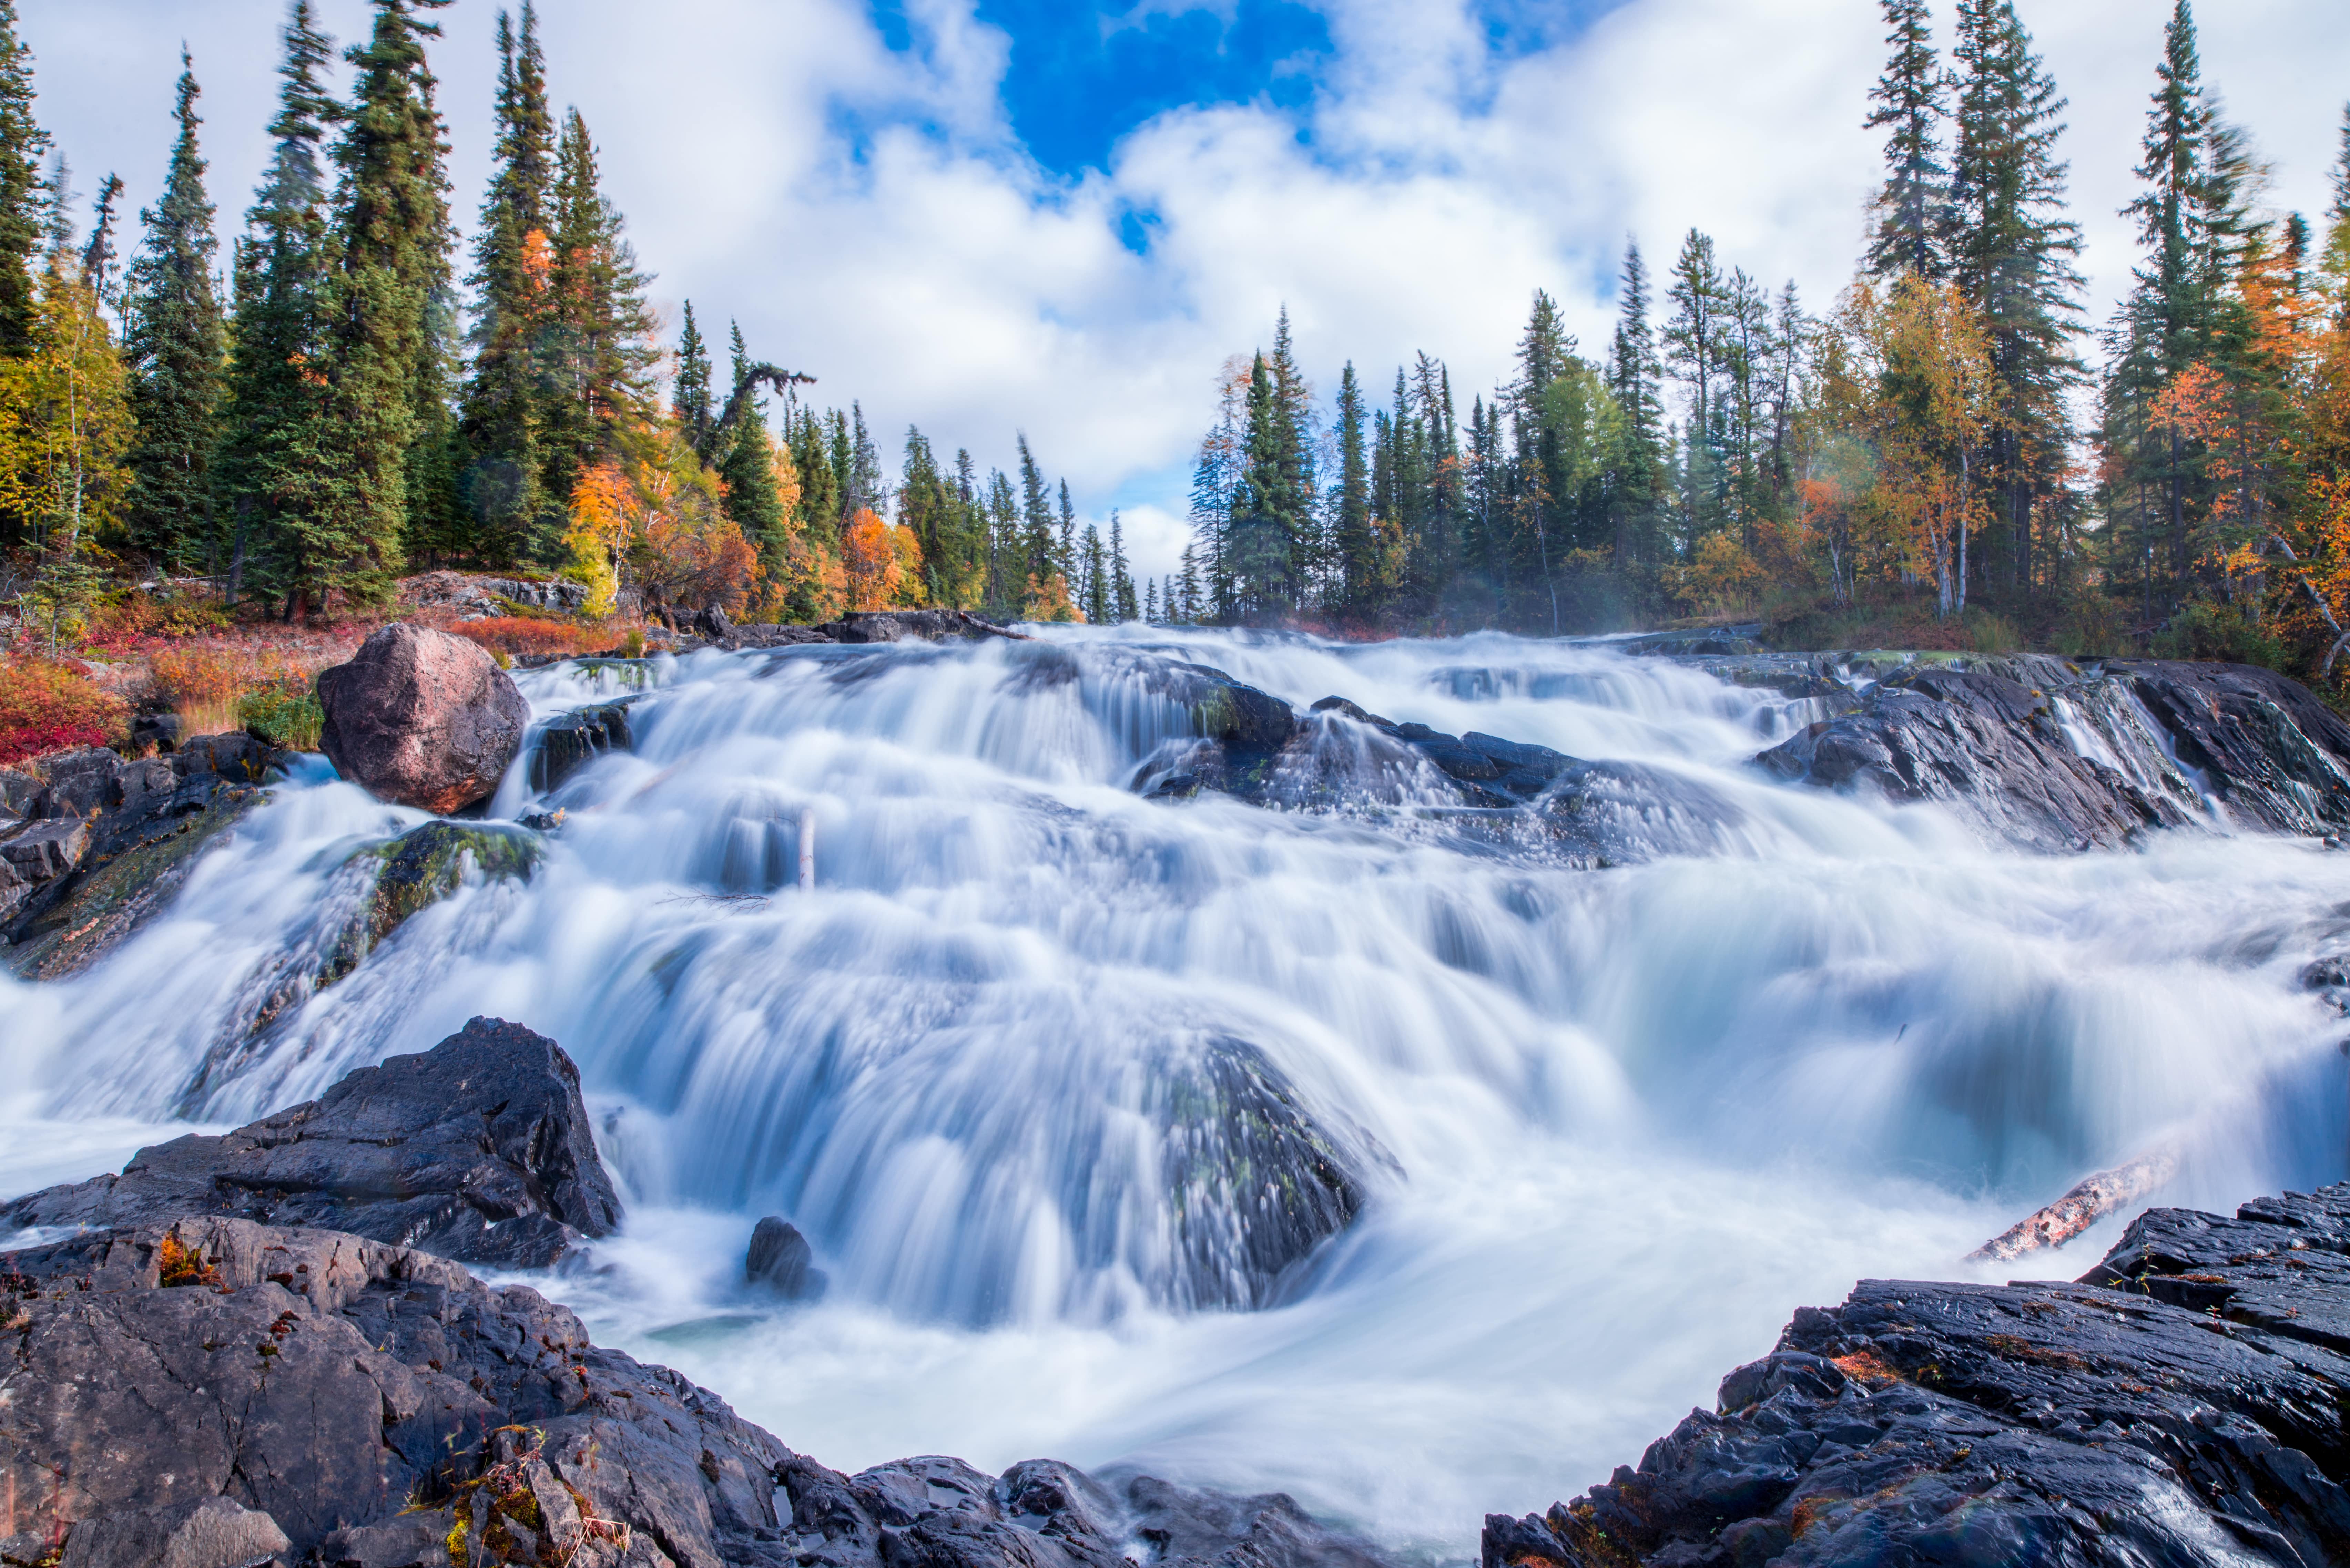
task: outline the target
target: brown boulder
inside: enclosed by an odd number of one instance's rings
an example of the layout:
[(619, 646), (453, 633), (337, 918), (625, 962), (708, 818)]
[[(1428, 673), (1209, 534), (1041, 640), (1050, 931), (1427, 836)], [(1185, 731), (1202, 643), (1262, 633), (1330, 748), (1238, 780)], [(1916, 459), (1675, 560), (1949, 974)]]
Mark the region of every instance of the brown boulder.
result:
[(321, 671), (316, 683), (324, 716), (320, 744), (341, 775), (384, 799), (446, 815), (489, 796), (521, 747), (529, 717), (527, 703), (506, 673), (478, 645), (453, 636), (402, 621), (371, 634), (350, 662)]

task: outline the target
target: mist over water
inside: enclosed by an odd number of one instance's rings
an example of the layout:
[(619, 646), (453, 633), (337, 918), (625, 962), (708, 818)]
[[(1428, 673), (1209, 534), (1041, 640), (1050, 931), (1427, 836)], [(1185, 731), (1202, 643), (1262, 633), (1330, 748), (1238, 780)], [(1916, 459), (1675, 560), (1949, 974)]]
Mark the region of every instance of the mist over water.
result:
[[(2341, 1178), (2346, 1133), (2343, 1025), (2296, 983), (2310, 957), (2350, 943), (2350, 857), (2213, 826), (2122, 854), (2038, 858), (1992, 851), (1945, 816), (1780, 786), (1744, 761), (1812, 717), (1804, 704), (1606, 648), (1492, 637), (1369, 645), (1132, 629), (1055, 632), (1041, 643), (810, 649), (656, 660), (630, 717), (639, 744), (534, 797), (518, 763), (492, 812), (565, 811), (530, 883), (481, 883), (418, 915), (358, 971), (255, 1034), (257, 1009), (367, 894), (350, 853), (426, 818), (307, 773), (198, 865), (173, 909), (90, 974), (39, 988), (0, 981), (0, 1186), (12, 1192), (115, 1167), (140, 1143), (311, 1098), (355, 1065), (430, 1046), (478, 1013), (511, 1018), (558, 1039), (580, 1065), (632, 1218), (587, 1271), (544, 1282), (611, 1344), (681, 1368), (798, 1449), (837, 1468), (949, 1451), (990, 1469), (1044, 1455), (1254, 1490), (1276, 1488), (1440, 1557), (1471, 1555), (1482, 1512), (1536, 1509), (1605, 1477), (1771, 1343), (1793, 1307), (1837, 1300), (1860, 1276), (1968, 1277), (1958, 1258), (2091, 1169), (2180, 1137), (2182, 1173), (2158, 1200), (2215, 1206)], [(1298, 705), (1337, 693), (1377, 713), (1685, 774), (1732, 804), (1720, 855), (1596, 871), (1553, 868), (1442, 809), (1428, 778), (1378, 769), (1355, 724), (1315, 717), (1312, 767), (1357, 784), (1347, 810), (1271, 810), (1218, 797), (1149, 802), (1131, 789), (1181, 751), (1190, 722), (1149, 675), (1166, 658), (1208, 664)], [(1166, 1084), (1222, 1041), (1254, 1047), (1366, 1174), (1363, 1214), (1255, 1311), (1229, 1237), (1175, 1226), (1158, 1122)], [(819, 1305), (761, 1310), (733, 1286), (753, 1219), (773, 1211), (807, 1232), (832, 1287)], [(629, 690), (563, 666), (519, 677), (540, 718)], [(2117, 1231), (2111, 1220), (2035, 1271), (2078, 1275)], [(800, 821), (814, 815), (817, 888), (795, 887)]]

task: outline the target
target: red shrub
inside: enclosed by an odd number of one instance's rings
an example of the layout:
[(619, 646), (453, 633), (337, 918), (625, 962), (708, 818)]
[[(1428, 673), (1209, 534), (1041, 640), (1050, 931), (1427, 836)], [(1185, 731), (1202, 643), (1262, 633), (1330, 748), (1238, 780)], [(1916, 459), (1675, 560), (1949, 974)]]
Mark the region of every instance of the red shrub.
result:
[(77, 669), (47, 660), (26, 659), (0, 662), (0, 765), (10, 765), (57, 751), (112, 743), (125, 736), (129, 706), (120, 699), (101, 690)]

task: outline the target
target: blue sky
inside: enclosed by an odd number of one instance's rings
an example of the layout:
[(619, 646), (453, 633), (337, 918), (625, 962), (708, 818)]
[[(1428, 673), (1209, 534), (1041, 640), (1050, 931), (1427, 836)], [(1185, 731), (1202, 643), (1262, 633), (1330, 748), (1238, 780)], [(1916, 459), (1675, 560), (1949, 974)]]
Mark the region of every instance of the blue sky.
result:
[[(1021, 430), (1091, 517), (1121, 504), (1146, 568), (1173, 564), (1191, 451), (1211, 415), (1225, 359), (1264, 341), (1286, 303), (1307, 369), (1326, 393), (1349, 358), (1375, 388), (1419, 349), (1448, 359), (1461, 401), (1502, 381), (1533, 289), (1548, 289), (1593, 352), (1606, 340), (1616, 266), (1628, 234), (1661, 264), (1692, 224), (1713, 234), (1725, 258), (1826, 308), (1849, 275), (1878, 149), (1859, 125), (1882, 51), (1877, 0), (1115, 0), (1088, 6), (1022, 0), (542, 0), (553, 94), (585, 113), (662, 311), (741, 321), (755, 352), (819, 375), (822, 400), (860, 400), (890, 459), (906, 426), (1005, 466)], [(281, 0), (19, 0), (44, 117), (88, 188), (116, 169), (141, 203), (161, 182), (180, 40), (194, 50), (216, 197), (233, 224), (263, 163)], [(2124, 205), (2168, 0), (2018, 0), (2072, 106), (2066, 140), (2095, 321), (2126, 288), (2133, 255)], [(2274, 167), (2278, 207), (2317, 208), (2350, 80), (2350, 6), (2340, 0), (2204, 0), (2205, 67)], [(456, 0), (436, 54), (459, 214), (469, 219), (486, 177), (494, 0)], [(365, 0), (319, 0), (330, 28), (347, 40), (365, 26)]]

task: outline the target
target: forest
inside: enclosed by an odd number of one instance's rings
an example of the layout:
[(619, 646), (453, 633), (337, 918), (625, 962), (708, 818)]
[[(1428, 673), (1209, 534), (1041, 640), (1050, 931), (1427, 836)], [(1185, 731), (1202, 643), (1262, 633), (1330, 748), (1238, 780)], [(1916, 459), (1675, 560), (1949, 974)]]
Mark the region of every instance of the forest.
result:
[(2066, 106), (2011, 0), (1961, 0), (1946, 54), (1923, 0), (1882, 0), (1889, 50), (1866, 110), (1887, 160), (1854, 281), (1822, 315), (1690, 232), (1662, 270), (1627, 245), (1611, 341), (1589, 356), (1536, 290), (1505, 386), (1458, 396), (1444, 361), (1421, 353), (1377, 393), (1348, 362), (1326, 406), (1295, 353), (1285, 311), (1267, 348), (1234, 357), (1217, 374), (1218, 418), (1199, 448), (1181, 570), (1137, 582), (1118, 518), (1086, 526), (1021, 436), (1015, 473), (987, 472), (910, 428), (893, 482), (859, 405), (818, 408), (805, 371), (770, 362), (691, 306), (665, 332), (579, 109), (555, 110), (533, 5), (499, 18), (495, 169), (461, 254), (430, 50), (442, 0), (379, 0), (343, 98), (328, 83), (338, 52), (307, 0), (289, 7), (267, 173), (224, 250), (202, 145), (199, 80), (183, 60), (167, 182), (130, 241), (115, 177), (85, 198), (34, 117), (34, 61), (9, 0), (0, 4), (0, 597), (48, 652), (142, 616), (207, 624), (327, 625), (389, 604), (403, 574), (454, 566), (578, 582), (591, 617), (821, 621), (850, 608), (937, 605), (1011, 619), (1279, 625), (1353, 637), (1504, 628), (1539, 636), (1752, 619), (1779, 645), (2168, 652), (2289, 668), (2336, 692), (2350, 604), (2350, 115), (2320, 222), (2270, 210), (2262, 158), (2202, 78), (2190, 6), (2178, 0), (2153, 76), (2134, 215), (2142, 248), (2132, 293), (2112, 321), (2087, 321), (2059, 140)]

